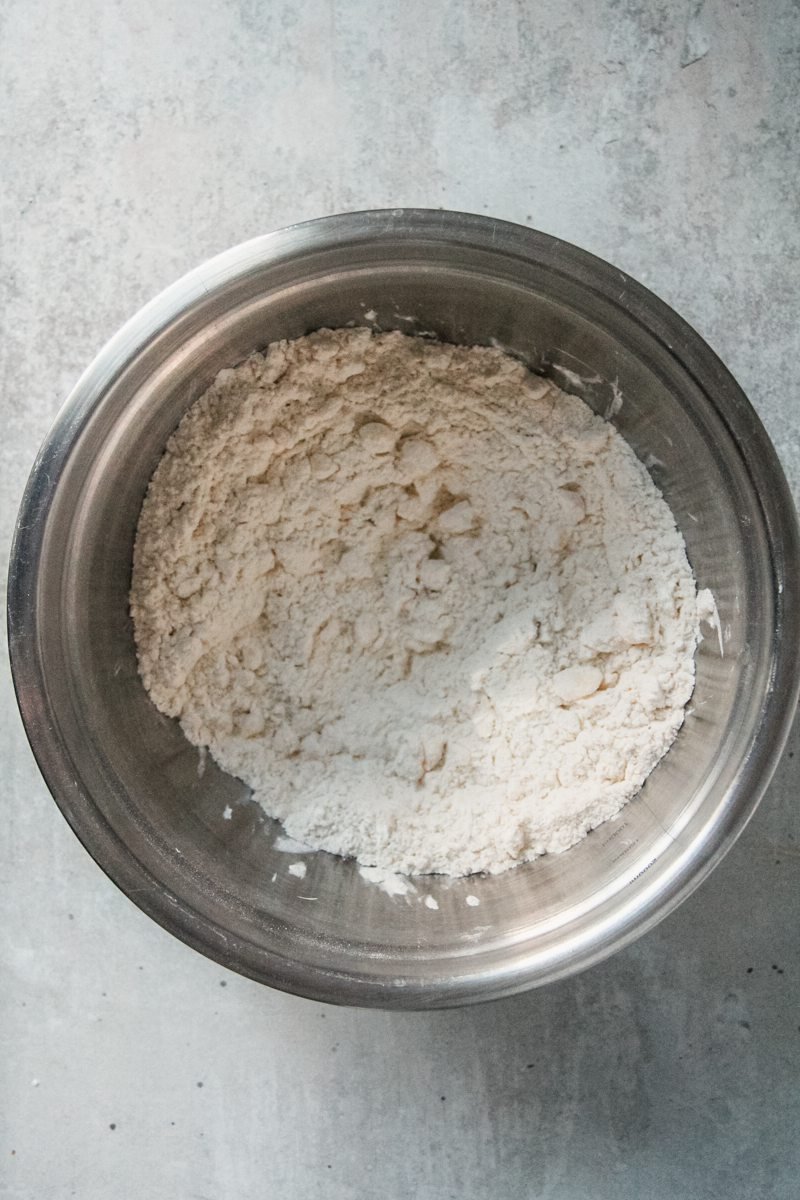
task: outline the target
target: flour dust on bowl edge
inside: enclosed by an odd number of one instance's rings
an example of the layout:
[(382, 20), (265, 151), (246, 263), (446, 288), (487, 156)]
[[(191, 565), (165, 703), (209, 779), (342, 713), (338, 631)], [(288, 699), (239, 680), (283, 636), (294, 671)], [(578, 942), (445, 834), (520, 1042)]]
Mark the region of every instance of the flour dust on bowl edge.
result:
[[(389, 210), (328, 217), (266, 235), (222, 254), (183, 278), (139, 312), (102, 350), (70, 395), (36, 460), (18, 517), (9, 578), (9, 640), (16, 692), (28, 736), (50, 790), (81, 841), (114, 882), (166, 929), (225, 966), (272, 986), (325, 1001), (393, 1008), (433, 1008), (499, 997), (583, 970), (639, 936), (674, 908), (721, 859), (756, 807), (785, 741), (797, 701), (800, 615), (792, 594), (800, 561), (796, 517), (778, 459), (754, 411), (728, 372), (696, 333), (653, 295), (610, 265), (547, 235), (484, 217), (424, 210)], [(352, 861), (298, 851), (252, 802), (244, 786), (204, 759), (150, 702), (138, 676), (128, 603), (134, 533), (145, 490), (172, 430), (219, 370), (272, 341), (351, 323), (505, 348), (612, 420), (650, 471), (674, 513), (700, 588), (711, 588), (719, 610), (721, 637), (705, 637), (698, 651), (696, 690), (677, 740), (634, 801), (572, 849), (491, 877), (417, 877), (393, 889), (376, 885)]]

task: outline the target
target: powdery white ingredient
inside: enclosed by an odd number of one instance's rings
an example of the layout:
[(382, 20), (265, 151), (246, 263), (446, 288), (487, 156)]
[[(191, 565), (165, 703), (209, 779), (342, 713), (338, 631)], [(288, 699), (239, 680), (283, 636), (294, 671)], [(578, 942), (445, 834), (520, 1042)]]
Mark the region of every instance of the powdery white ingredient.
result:
[(696, 587), (670, 511), (641, 463), (617, 432), (582, 403), (495, 349), (457, 347), (365, 330), (337, 330), (278, 344), (220, 375), (173, 434), (145, 499), (136, 540), (131, 605), (143, 681), (158, 708), (179, 719), (188, 737), (245, 782), (291, 837), (377, 867), (383, 873), (499, 871), (540, 854), (564, 850), (623, 806), (670, 747), (693, 689), (698, 620)]
[(307, 844), (286, 836), (279, 834), (276, 838), (273, 844), (273, 849), (282, 853), (300, 854), (313, 852), (313, 848)]
[(709, 625), (717, 635), (720, 656), (724, 658), (724, 639), (717, 604), (712, 592), (708, 589), (703, 589), (697, 592), (697, 611), (698, 621)]
[(611, 381), (612, 397), (606, 411), (605, 416), (606, 420), (612, 420), (621, 410), (623, 406), (623, 397), (617, 380)]
[(404, 896), (416, 890), (411, 882), (402, 874), (391, 872), (378, 867), (360, 866), (359, 871), (360, 876), (367, 881), (377, 885), (390, 896)]

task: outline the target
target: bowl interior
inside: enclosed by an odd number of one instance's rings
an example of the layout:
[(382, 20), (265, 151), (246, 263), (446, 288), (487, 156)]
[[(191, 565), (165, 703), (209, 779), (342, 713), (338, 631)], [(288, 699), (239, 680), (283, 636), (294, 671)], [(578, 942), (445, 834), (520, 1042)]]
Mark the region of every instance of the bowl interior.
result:
[[(321, 998), (381, 1004), (436, 1004), (500, 993), (568, 971), (571, 956), (602, 955), (625, 905), (648, 905), (642, 889), (650, 871), (660, 891), (683, 846), (709, 838), (758, 722), (769, 669), (773, 608), (768, 540), (743, 455), (678, 347), (649, 329), (643, 289), (626, 302), (627, 280), (620, 276), (618, 300), (551, 254), (535, 262), (481, 246), (399, 236), (255, 253), (189, 287), (180, 311), (149, 311), (152, 334), (143, 346), (134, 321), (82, 382), (86, 400), (47, 513), (36, 598), (38, 653), (45, 666), (46, 700), (75, 784), (62, 805), (81, 836), (114, 847), (100, 863), (153, 915), (198, 947), (246, 974)], [(218, 370), (277, 339), (351, 323), (507, 348), (612, 419), (648, 467), (676, 516), (699, 584), (714, 591), (723, 636), (708, 628), (698, 653), (696, 692), (679, 738), (635, 800), (576, 847), (496, 876), (454, 880), (433, 876), (409, 880), (405, 892), (364, 879), (352, 862), (293, 849), (240, 783), (216, 769), (148, 699), (138, 678), (128, 605), (133, 537), (144, 492), (170, 432)], [(297, 860), (308, 865), (302, 880), (287, 870)]]

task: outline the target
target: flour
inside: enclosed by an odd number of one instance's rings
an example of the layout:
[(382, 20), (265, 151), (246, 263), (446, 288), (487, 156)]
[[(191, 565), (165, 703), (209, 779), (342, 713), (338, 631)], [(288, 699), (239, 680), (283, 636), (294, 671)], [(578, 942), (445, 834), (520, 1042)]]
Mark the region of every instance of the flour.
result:
[(567, 848), (629, 801), (673, 742), (693, 689), (699, 601), (682, 539), (659, 492), (623, 438), (584, 404), (495, 349), (464, 348), (369, 330), (336, 330), (278, 344), (221, 374), (180, 423), (151, 482), (136, 537), (131, 605), (142, 680), (159, 710), (179, 719), (188, 738), (244, 782), (290, 837), (392, 873), (500, 871), (523, 860)]

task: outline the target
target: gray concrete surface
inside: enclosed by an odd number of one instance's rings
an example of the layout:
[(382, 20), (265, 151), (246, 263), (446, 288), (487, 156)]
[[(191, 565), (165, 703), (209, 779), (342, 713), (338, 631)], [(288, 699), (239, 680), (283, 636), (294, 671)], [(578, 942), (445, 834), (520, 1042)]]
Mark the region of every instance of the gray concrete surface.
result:
[[(737, 375), (771, 431), (797, 495), (800, 490), (798, 145), (800, 10), (791, 0), (649, 2), (642, 0), (386, 2), (231, 0), (1, 0), (1, 155), (0, 542), (6, 560), (14, 513), (33, 455), (68, 387), (104, 339), (148, 297), (206, 256), (263, 230), (326, 212), (367, 206), (421, 204), (486, 212), (539, 227), (585, 246), (641, 279), (698, 327)], [(722, 867), (679, 911), (633, 948), (573, 981), (483, 1008), (422, 1016), (336, 1010), (268, 991), (220, 969), (170, 938), (113, 888), (73, 838), (37, 774), (19, 723), (5, 664), (0, 668), (3, 773), (0, 1195), (12, 1198), (247, 1200), (258, 1197), (533, 1197), (550, 1200), (793, 1198), (800, 1193), (800, 1030), (798, 732), (754, 821)]]

